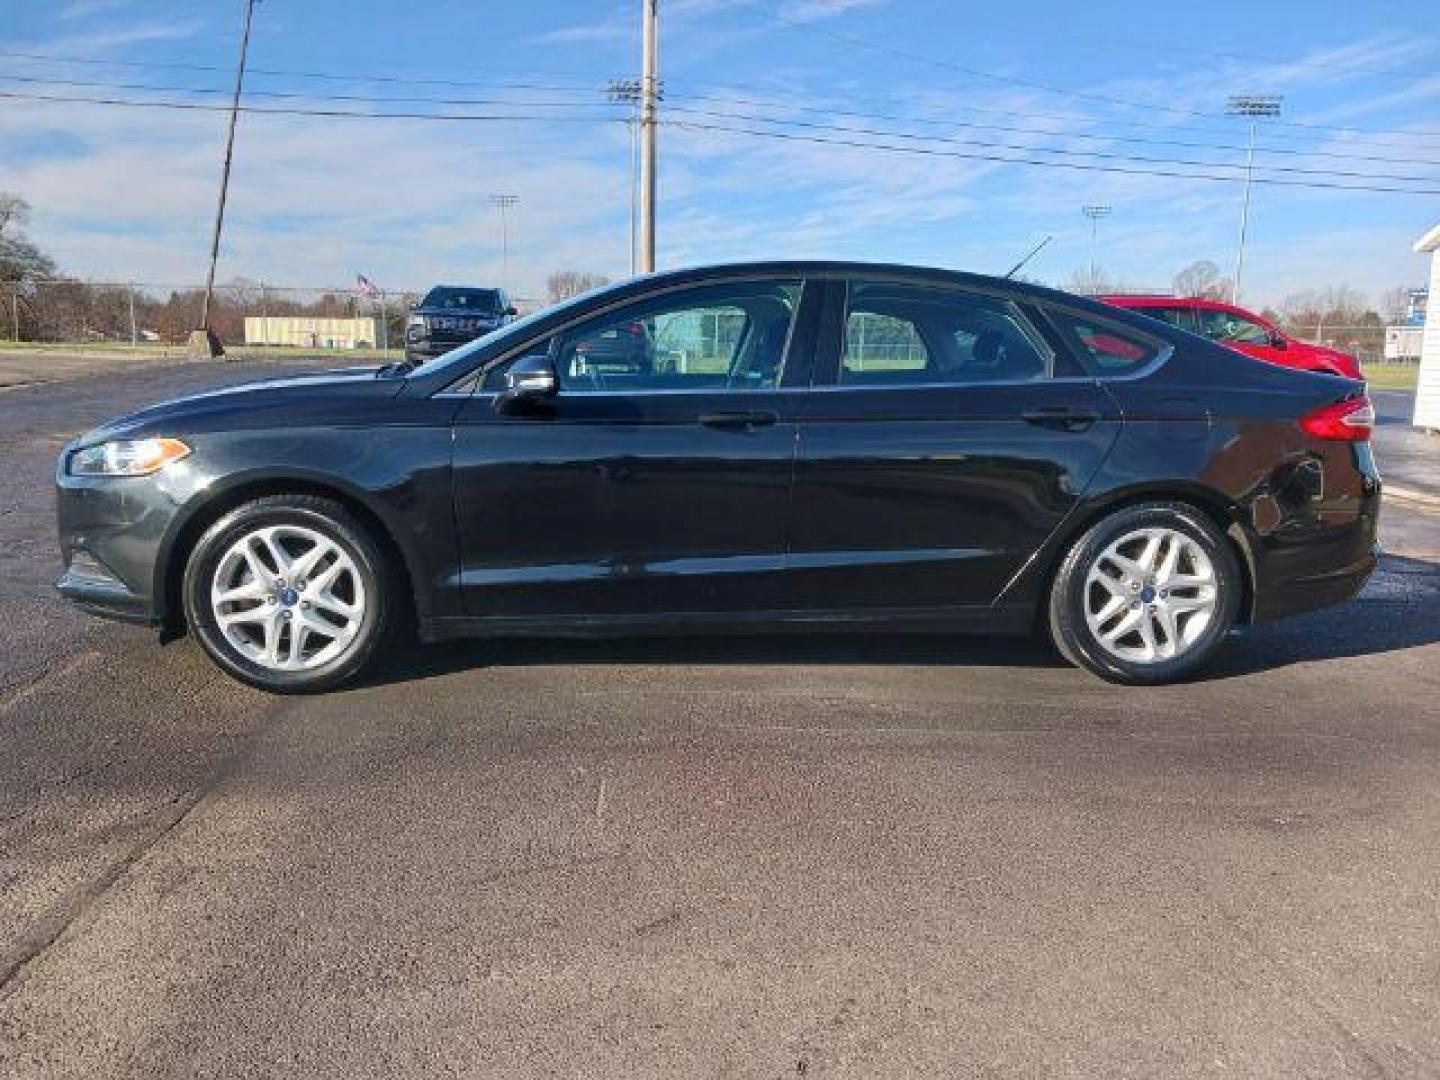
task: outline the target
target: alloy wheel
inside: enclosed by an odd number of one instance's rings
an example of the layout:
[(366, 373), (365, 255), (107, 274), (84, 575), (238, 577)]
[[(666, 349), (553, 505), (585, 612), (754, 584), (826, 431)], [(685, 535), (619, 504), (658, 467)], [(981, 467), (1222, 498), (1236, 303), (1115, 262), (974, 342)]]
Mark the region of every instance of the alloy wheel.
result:
[(366, 597), (361, 575), (350, 555), (331, 537), (306, 526), (283, 524), (256, 528), (232, 542), (218, 562), (211, 582), (210, 601), (215, 622), (228, 643), (250, 661), (273, 671), (307, 671), (329, 663), (348, 651), (356, 641), (365, 615)]
[(1115, 657), (1138, 665), (1172, 660), (1184, 655), (1200, 641), (1214, 618), (1220, 597), (1215, 567), (1201, 545), (1188, 534), (1168, 527), (1147, 527), (1129, 531), (1108, 545), (1089, 567), (1084, 586), (1084, 612), (1087, 625), (1100, 646)]

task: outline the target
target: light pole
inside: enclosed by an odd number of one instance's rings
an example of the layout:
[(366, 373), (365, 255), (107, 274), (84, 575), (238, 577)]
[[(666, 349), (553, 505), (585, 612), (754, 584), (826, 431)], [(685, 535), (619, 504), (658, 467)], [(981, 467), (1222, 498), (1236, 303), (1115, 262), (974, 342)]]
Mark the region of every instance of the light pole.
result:
[(1226, 115), (1249, 118), (1249, 137), (1247, 150), (1244, 192), (1242, 204), (1235, 272), (1233, 279), (1231, 303), (1239, 303), (1249, 211), (1253, 170), (1253, 159), (1258, 119), (1273, 118), (1280, 116), (1283, 97), (1275, 95), (1232, 95), (1227, 100)]
[(520, 201), (518, 195), (510, 194), (491, 194), (489, 198), (489, 203), (498, 209), (501, 221), (502, 241), (502, 265), (501, 286), (508, 291), (509, 287), (508, 272), (508, 211)]
[(1091, 204), (1082, 207), (1082, 212), (1090, 221), (1091, 228), (1090, 245), (1090, 285), (1093, 291), (1099, 291), (1097, 249), (1098, 220), (1112, 214), (1112, 206)]
[(223, 348), (210, 326), (210, 311), (213, 295), (213, 287), (233, 157), (233, 150), (254, 9), (256, 0), (246, 0), (246, 9), (230, 115), (218, 202), (212, 237), (205, 292), (203, 298), (200, 328), (190, 336), (190, 351), (192, 357), (203, 355), (211, 358), (223, 354)]

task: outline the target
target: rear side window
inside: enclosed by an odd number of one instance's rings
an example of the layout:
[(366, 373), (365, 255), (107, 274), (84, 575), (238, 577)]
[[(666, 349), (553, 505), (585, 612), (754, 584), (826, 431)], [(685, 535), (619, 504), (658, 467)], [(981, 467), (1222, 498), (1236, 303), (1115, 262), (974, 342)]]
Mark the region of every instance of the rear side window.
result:
[(1048, 314), (1062, 337), (1070, 344), (1089, 374), (1101, 376), (1122, 376), (1141, 370), (1156, 359), (1162, 350), (1160, 345), (1111, 325), (1066, 312), (1052, 310)]
[(855, 281), (849, 285), (843, 350), (838, 381), (843, 386), (967, 385), (1000, 382), (1022, 382), (1050, 378), (1052, 371), (1052, 353), (1015, 305), (1002, 299), (934, 287)]

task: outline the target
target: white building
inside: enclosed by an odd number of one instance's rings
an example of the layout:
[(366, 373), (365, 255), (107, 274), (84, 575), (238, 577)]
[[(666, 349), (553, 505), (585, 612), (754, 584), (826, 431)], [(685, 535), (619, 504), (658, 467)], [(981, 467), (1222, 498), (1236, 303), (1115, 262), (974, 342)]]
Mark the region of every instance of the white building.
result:
[[(1427, 315), (1423, 334), (1414, 417), (1414, 426), (1440, 431), (1440, 303), (1429, 303), (1427, 307)], [(1414, 251), (1431, 253), (1430, 297), (1440, 297), (1440, 225), (1436, 225), (1415, 244)]]
[(330, 318), (303, 316), (278, 316), (262, 317), (246, 316), (245, 321), (245, 339), (247, 345), (281, 346), (314, 349), (350, 349), (375, 346), (377, 321), (370, 318)]

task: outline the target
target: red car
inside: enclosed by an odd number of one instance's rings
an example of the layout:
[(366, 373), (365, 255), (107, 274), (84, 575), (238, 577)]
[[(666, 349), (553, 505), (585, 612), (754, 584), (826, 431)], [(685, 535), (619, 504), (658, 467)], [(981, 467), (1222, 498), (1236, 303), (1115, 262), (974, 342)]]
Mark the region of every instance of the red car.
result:
[(1301, 341), (1287, 335), (1263, 317), (1230, 304), (1207, 299), (1152, 295), (1111, 295), (1100, 297), (1105, 303), (1139, 312), (1209, 338), (1258, 359), (1293, 368), (1321, 371), (1356, 379), (1363, 379), (1358, 361), (1352, 356), (1334, 349)]

